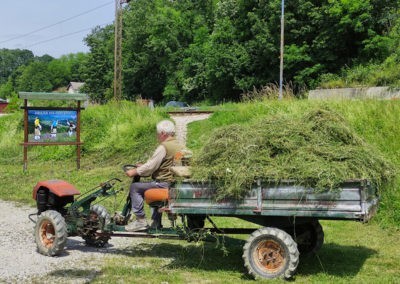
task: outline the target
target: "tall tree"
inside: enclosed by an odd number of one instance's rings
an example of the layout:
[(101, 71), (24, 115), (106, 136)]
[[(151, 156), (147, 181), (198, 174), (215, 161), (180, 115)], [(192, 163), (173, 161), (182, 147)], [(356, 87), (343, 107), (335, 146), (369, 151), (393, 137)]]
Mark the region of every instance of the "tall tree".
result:
[(33, 62), (27, 66), (20, 67), (22, 71), (21, 76), (17, 78), (16, 83), (17, 91), (27, 91), (48, 92), (52, 91), (53, 87), (50, 81), (50, 74), (47, 68), (47, 64), (42, 62)]
[(83, 68), (85, 84), (83, 88), (83, 91), (88, 93), (93, 101), (100, 102), (104, 102), (112, 98), (113, 92), (112, 93), (113, 73), (113, 53), (114, 49), (113, 42), (113, 27), (110, 25), (104, 28), (96, 27), (85, 39), (86, 44), (90, 47), (90, 52)]
[(8, 78), (17, 68), (21, 66), (26, 65), (31, 62), (35, 58), (32, 52), (28, 50), (23, 50), (17, 49), (13, 50), (9, 49), (0, 49), (0, 84), (5, 83), (8, 79)]

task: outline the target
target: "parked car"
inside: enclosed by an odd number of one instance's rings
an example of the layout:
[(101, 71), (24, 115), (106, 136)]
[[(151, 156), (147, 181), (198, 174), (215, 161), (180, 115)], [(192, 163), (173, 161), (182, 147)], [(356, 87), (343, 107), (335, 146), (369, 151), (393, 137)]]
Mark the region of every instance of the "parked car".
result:
[(192, 107), (188, 104), (186, 102), (176, 101), (170, 101), (166, 103), (165, 107), (172, 108), (180, 108), (181, 110), (188, 111), (192, 111), (197, 109), (196, 107)]

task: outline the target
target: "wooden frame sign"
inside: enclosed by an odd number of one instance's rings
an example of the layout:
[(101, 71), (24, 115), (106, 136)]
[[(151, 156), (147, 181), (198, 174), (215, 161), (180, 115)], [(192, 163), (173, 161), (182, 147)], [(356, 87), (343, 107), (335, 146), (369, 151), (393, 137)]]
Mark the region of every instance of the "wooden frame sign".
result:
[[(22, 144), (24, 148), (24, 171), (26, 171), (28, 162), (27, 154), (29, 146), (73, 145), (77, 147), (77, 169), (80, 169), (81, 145), (83, 144), (80, 140), (80, 131), (81, 127), (80, 120), (81, 102), (87, 100), (87, 94), (51, 93), (42, 93), (20, 92), (18, 96), (24, 100), (24, 129), (24, 141)], [(75, 100), (77, 104), (76, 108), (72, 107), (65, 108), (59, 107), (32, 107), (28, 106), (28, 100)]]

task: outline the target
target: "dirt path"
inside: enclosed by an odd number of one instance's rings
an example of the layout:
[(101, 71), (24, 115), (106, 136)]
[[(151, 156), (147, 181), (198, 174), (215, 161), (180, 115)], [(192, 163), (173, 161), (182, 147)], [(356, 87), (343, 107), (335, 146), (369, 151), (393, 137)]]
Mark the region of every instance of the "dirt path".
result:
[(187, 113), (189, 114), (184, 114), (170, 115), (173, 120), (175, 121), (176, 125), (176, 135), (177, 139), (182, 145), (186, 145), (187, 125), (188, 124), (195, 121), (207, 119), (211, 114), (209, 113), (203, 113), (199, 114)]

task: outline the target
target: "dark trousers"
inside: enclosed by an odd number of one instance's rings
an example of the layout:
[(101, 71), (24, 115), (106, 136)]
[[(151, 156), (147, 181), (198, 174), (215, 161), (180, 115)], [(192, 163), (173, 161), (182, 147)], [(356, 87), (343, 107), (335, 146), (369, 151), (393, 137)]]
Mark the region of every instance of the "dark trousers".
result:
[[(130, 189), (130, 196), (132, 204), (132, 212), (138, 217), (143, 218), (145, 217), (144, 206), (144, 195), (147, 190), (151, 188), (168, 188), (170, 184), (167, 182), (159, 182), (154, 181), (150, 182), (135, 182), (131, 184)], [(152, 215), (151, 220), (161, 221), (161, 215), (158, 211), (151, 207), (152, 211)]]

